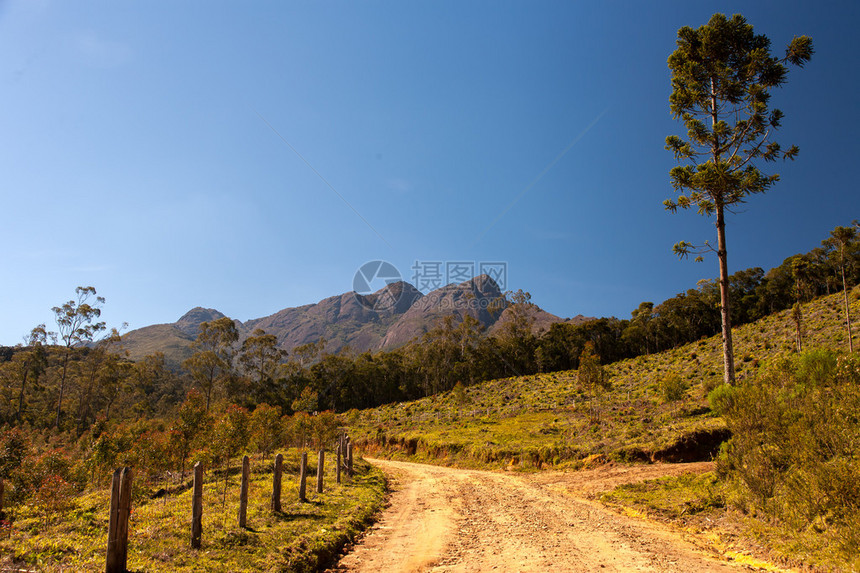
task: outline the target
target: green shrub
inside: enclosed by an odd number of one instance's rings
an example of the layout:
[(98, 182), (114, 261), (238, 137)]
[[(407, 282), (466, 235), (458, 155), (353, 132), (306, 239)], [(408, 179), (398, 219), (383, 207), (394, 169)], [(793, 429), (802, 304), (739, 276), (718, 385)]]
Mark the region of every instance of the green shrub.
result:
[(674, 402), (680, 400), (684, 397), (688, 387), (687, 383), (676, 373), (670, 373), (663, 377), (659, 384), (659, 390), (664, 402)]
[(730, 410), (734, 400), (734, 389), (732, 386), (724, 384), (719, 384), (709, 392), (707, 397), (711, 410), (718, 414), (723, 415)]
[(836, 355), (832, 352), (824, 350), (817, 349), (806, 351), (797, 358), (796, 375), (798, 382), (814, 386), (823, 386), (833, 379), (837, 363)]
[(722, 449), (717, 461), (717, 470), (721, 476), (736, 484), (742, 492), (739, 504), (752, 506), (800, 530), (811, 526), (820, 530), (847, 555), (857, 554), (860, 549), (860, 535), (857, 528), (860, 509), (860, 447), (860, 357), (840, 356), (828, 351), (813, 350), (787, 358), (779, 358), (766, 365), (756, 380), (734, 387), (720, 386), (709, 394), (710, 406), (724, 417), (733, 437)]

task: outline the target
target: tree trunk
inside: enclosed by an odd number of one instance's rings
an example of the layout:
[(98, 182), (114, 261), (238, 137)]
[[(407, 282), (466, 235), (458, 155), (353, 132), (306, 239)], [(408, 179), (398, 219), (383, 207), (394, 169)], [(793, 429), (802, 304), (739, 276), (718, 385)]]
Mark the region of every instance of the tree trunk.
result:
[(210, 406), (211, 396), (212, 391), (214, 383), (214, 381), (210, 381), (207, 387), (206, 392), (206, 405), (205, 412), (208, 414)]
[(17, 420), (19, 423), (22, 422), (23, 405), (25, 394), (26, 383), (30, 369), (30, 361), (27, 361), (24, 366), (24, 370), (20, 392), (19, 396), (19, 400), (17, 416)]
[[(727, 264), (727, 252), (725, 234), (725, 216), (722, 191), (715, 191), (710, 194), (715, 199), (717, 219), (716, 223), (718, 239), (719, 280), (721, 303), (721, 320), (724, 367), (724, 384), (733, 385), (735, 381), (735, 372), (731, 326), (729, 279)], [(712, 145), (713, 160), (715, 165), (720, 165), (720, 142), (719, 137), (716, 133), (716, 127), (718, 120), (718, 113), (716, 87), (713, 76), (710, 83), (712, 131), (714, 138)]]
[(721, 313), (724, 371), (724, 383), (730, 385), (735, 384), (735, 372), (731, 326), (731, 321), (729, 287), (729, 276), (727, 266), (727, 255), (725, 235), (725, 228), (724, 209), (722, 204), (717, 204), (717, 222), (719, 270), (720, 274), (719, 280), (721, 301)]
[(57, 411), (55, 423), (55, 427), (58, 431), (60, 427), (61, 410), (65, 384), (66, 380), (69, 355), (71, 351), (68, 346), (64, 351), (64, 355), (61, 380), (59, 390)]
[(792, 309), (792, 317), (795, 323), (796, 327), (796, 347), (798, 353), (802, 352), (802, 337), (803, 333), (802, 326), (802, 313), (801, 302), (796, 302)]
[(849, 302), (848, 291), (845, 276), (844, 250), (845, 248), (844, 243), (841, 247), (841, 270), (844, 301), (845, 312), (847, 325), (849, 346), (849, 352), (853, 352), (853, 344), (849, 306)]

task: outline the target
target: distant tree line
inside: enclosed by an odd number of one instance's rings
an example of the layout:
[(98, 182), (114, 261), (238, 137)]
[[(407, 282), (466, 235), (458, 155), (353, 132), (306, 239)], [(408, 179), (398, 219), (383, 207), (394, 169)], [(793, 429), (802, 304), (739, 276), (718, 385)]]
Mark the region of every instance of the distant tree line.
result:
[[(520, 292), (508, 295), (510, 306), (502, 328), (489, 337), (477, 320), (468, 315), (460, 322), (448, 316), (418, 340), (394, 351), (356, 353), (347, 348), (335, 354), (327, 352), (324, 340), (294, 348), (288, 355), (278, 347), (276, 337), (258, 329), (241, 343), (234, 322), (226, 317), (202, 324), (190, 358), (179, 372), (169, 369), (161, 352), (134, 362), (126, 357), (117, 331), (96, 341), (93, 336), (106, 328), (96, 320), (101, 302), (92, 287), (80, 287), (77, 299), (54, 309), (62, 338), (39, 324), (21, 345), (0, 351), (0, 425), (27, 425), (34, 428), (55, 428), (80, 436), (98, 420), (152, 418), (172, 415), (191, 389), (199, 391), (207, 412), (215, 401), (227, 401), (252, 410), (260, 403), (279, 408), (282, 413), (348, 410), (419, 398), (485, 380), (578, 368), (582, 351), (588, 343), (603, 363), (658, 352), (717, 334), (720, 330), (720, 294), (717, 280), (707, 280), (657, 305), (645, 301), (632, 311), (630, 319), (600, 318), (583, 324), (557, 323), (537, 335), (532, 328), (530, 295)], [(740, 325), (860, 282), (860, 245), (855, 226), (838, 228), (817, 249), (791, 257), (767, 273), (758, 267), (731, 274), (732, 324)]]

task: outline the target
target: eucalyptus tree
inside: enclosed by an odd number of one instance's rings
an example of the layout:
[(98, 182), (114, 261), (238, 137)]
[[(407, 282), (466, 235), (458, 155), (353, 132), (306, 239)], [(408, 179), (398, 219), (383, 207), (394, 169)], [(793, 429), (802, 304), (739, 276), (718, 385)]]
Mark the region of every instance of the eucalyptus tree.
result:
[(63, 397), (66, 385), (68, 369), (73, 347), (84, 345), (91, 343), (97, 333), (105, 330), (105, 322), (92, 322), (101, 315), (101, 306), (105, 301), (104, 297), (98, 296), (95, 288), (91, 286), (82, 287), (78, 286), (76, 290), (76, 298), (67, 302), (61, 306), (52, 308), (58, 329), (58, 334), (63, 346), (61, 369), (61, 377), (58, 394), (55, 428), (59, 428), (61, 419)]
[(14, 354), (13, 361), (18, 361), (21, 380), (16, 418), (19, 423), (23, 421), (23, 415), (26, 389), (29, 380), (33, 386), (37, 383), (40, 376), (45, 370), (48, 364), (46, 346), (49, 336), (44, 324), (40, 324), (32, 329), (29, 335), (24, 338), (24, 343), (27, 350)]
[(622, 336), (624, 342), (636, 355), (645, 354), (650, 354), (655, 347), (653, 339), (654, 327), (652, 321), (654, 318), (654, 302), (641, 302), (637, 309), (631, 311), (631, 318), (628, 325), (624, 330)]
[(233, 320), (228, 317), (223, 317), (210, 322), (204, 322), (199, 325), (199, 333), (193, 345), (195, 351), (192, 356), (183, 362), (183, 366), (189, 370), (193, 379), (203, 390), (205, 394), (205, 411), (208, 413), (210, 407), (212, 394), (216, 384), (227, 385), (234, 374), (233, 360), (234, 356), (234, 346), (238, 341), (239, 333)]
[(132, 392), (130, 397), (133, 411), (139, 415), (152, 415), (158, 412), (162, 414), (166, 407), (182, 402), (182, 395), (179, 376), (168, 368), (163, 352), (156, 352), (142, 358), (135, 362), (132, 377)]
[(250, 336), (243, 341), (238, 357), (239, 363), (251, 383), (253, 393), (259, 401), (271, 402), (279, 398), (275, 382), (278, 376), (279, 367), (287, 352), (277, 347), (277, 337), (258, 328), (253, 331)]
[[(786, 63), (802, 67), (813, 55), (812, 40), (806, 36), (795, 37), (789, 44), (782, 59), (770, 54), (771, 41), (764, 35), (756, 34), (743, 16), (737, 14), (729, 18), (722, 14), (714, 14), (708, 23), (696, 29), (684, 27), (678, 31), (677, 47), (668, 60), (671, 76), (670, 106), (673, 117), (682, 121), (687, 131), (687, 138), (671, 134), (666, 140), (666, 147), (681, 164), (670, 171), (671, 183), (680, 196), (663, 202), (668, 210), (696, 208), (699, 214), (716, 217), (717, 243), (716, 252), (719, 262), (722, 334), (724, 355), (724, 381), (729, 384), (735, 382), (725, 226), (725, 214), (754, 194), (763, 193), (779, 180), (778, 174), (764, 174), (757, 166), (779, 159), (794, 159), (799, 149), (793, 145), (784, 151), (772, 137), (784, 115), (779, 109), (769, 110), (770, 90), (785, 83), (788, 71)], [(681, 257), (715, 250), (707, 242), (699, 247), (682, 240), (673, 249)]]
[(499, 320), (500, 326), (495, 336), (501, 345), (504, 356), (503, 360), (507, 375), (520, 375), (535, 371), (534, 358), (537, 345), (537, 338), (533, 332), (534, 328), (537, 306), (531, 302), (531, 293), (520, 290), (506, 292), (507, 305)]

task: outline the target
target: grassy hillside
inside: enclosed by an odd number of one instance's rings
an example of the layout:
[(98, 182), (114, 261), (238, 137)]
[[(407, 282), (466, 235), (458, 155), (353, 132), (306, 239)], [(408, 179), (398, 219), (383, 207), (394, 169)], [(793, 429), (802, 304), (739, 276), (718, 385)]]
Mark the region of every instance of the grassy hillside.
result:
[[(594, 400), (578, 388), (575, 370), (496, 380), (411, 402), (388, 405), (351, 414), (352, 434), (368, 449), (469, 466), (504, 467), (582, 466), (598, 459), (680, 461), (707, 458), (726, 437), (725, 423), (708, 408), (707, 394), (722, 381), (721, 341), (718, 335), (662, 353), (625, 360), (606, 366), (612, 378), (612, 387), (600, 400), (601, 420), (594, 422), (591, 412)], [(734, 330), (738, 379), (751, 375), (769, 358), (795, 350), (795, 326), (788, 310)], [(834, 294), (804, 305), (804, 347), (843, 348), (847, 346), (841, 294)], [(660, 383), (670, 375), (677, 375), (685, 387), (678, 401), (666, 401)], [(860, 316), (860, 290), (855, 289), (851, 297), (852, 315)]]
[(161, 351), (165, 357), (165, 362), (171, 369), (178, 369), (184, 360), (191, 356), (194, 337), (184, 333), (173, 324), (158, 324), (135, 330), (123, 335), (123, 345), (129, 352), (129, 358), (136, 361), (140, 360), (144, 357)]

